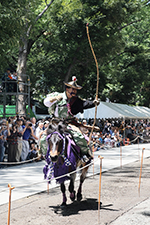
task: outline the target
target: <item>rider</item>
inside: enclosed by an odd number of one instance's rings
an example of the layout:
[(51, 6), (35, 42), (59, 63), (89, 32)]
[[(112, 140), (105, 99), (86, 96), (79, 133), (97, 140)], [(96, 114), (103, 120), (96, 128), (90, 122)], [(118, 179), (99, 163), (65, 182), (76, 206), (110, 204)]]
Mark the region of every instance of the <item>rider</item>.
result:
[[(49, 114), (53, 115), (56, 117), (63, 119), (68, 119), (75, 120), (74, 114), (75, 116), (78, 112), (83, 113), (84, 109), (95, 107), (95, 104), (99, 105), (99, 100), (90, 101), (88, 100), (83, 100), (77, 96), (77, 91), (83, 88), (77, 84), (77, 80), (75, 76), (73, 76), (71, 82), (64, 82), (65, 86), (65, 91), (62, 93), (55, 92), (47, 95), (47, 96), (44, 100), (44, 105), (48, 107)], [(82, 155), (86, 162), (88, 159), (92, 158), (92, 154), (84, 135), (82, 134), (81, 130), (77, 127), (75, 123), (71, 124), (69, 124), (70, 132), (72, 135), (74, 139), (76, 144), (80, 147)]]

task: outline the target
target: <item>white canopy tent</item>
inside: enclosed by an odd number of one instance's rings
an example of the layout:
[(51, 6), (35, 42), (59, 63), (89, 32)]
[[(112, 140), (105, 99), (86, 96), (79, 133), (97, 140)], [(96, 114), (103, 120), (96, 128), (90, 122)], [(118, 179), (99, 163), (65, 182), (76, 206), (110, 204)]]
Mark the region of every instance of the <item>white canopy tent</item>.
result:
[[(100, 102), (99, 106), (97, 108), (97, 119), (105, 119), (114, 118), (133, 119), (150, 119), (150, 109), (146, 107), (140, 106), (129, 106), (125, 104), (114, 103), (106, 102)], [(91, 109), (84, 110), (84, 112), (82, 115), (81, 113), (77, 114), (77, 117), (82, 119), (85, 118), (85, 119), (94, 118), (95, 114), (95, 108), (91, 108)]]

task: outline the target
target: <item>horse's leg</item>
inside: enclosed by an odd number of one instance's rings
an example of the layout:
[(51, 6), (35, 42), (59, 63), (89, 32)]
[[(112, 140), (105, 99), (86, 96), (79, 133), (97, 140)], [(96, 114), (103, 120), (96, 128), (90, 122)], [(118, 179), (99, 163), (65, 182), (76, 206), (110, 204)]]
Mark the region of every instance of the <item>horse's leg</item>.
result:
[(61, 206), (65, 206), (67, 201), (66, 193), (66, 189), (64, 183), (61, 183), (61, 191), (63, 195), (63, 201), (61, 205)]
[(80, 182), (77, 194), (77, 200), (80, 201), (81, 201), (82, 197), (82, 185), (86, 177), (86, 172), (87, 174), (88, 167), (87, 167), (83, 169), (80, 177)]
[(75, 197), (74, 184), (76, 176), (76, 173), (73, 174), (71, 174), (70, 178), (71, 176), (71, 178), (69, 186), (70, 198), (73, 202), (75, 199)]

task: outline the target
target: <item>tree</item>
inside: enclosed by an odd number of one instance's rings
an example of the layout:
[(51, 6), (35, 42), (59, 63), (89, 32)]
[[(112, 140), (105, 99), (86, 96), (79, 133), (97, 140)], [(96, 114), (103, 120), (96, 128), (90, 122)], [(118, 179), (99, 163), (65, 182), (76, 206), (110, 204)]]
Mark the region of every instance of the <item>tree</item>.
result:
[(149, 84), (150, 74), (149, 53), (150, 55), (149, 48), (149, 37), (150, 35), (148, 27), (150, 17), (149, 15), (150, 5), (145, 5), (138, 11), (129, 17), (130, 23), (122, 25), (121, 31), (124, 43), (122, 50), (120, 53), (111, 59), (107, 66), (107, 72), (111, 78), (111, 84), (107, 84), (107, 87), (103, 90), (103, 94), (105, 95), (112, 101), (130, 104), (134, 105), (137, 104), (149, 106)]
[[(129, 22), (129, 15), (132, 14), (139, 9), (139, 1), (134, 1), (127, 3), (127, 1), (111, 1), (111, 5), (108, 1), (66, 1), (55, 1), (49, 12), (50, 23), (44, 36), (41, 36), (32, 49), (29, 57), (31, 57), (33, 62), (34, 55), (40, 55), (38, 62), (37, 70), (32, 73), (38, 74), (39, 72), (44, 75), (45, 80), (47, 83), (47, 88), (41, 88), (44, 90), (43, 95), (49, 92), (49, 90), (62, 90), (62, 84), (64, 80), (71, 79), (71, 76), (76, 75), (79, 83), (80, 83), (87, 88), (82, 91), (82, 97), (94, 97), (96, 85), (96, 74), (95, 63), (91, 52), (86, 33), (86, 23), (89, 22), (89, 29), (92, 43), (98, 60), (100, 71), (100, 92), (103, 90), (108, 80), (106, 71), (108, 70), (105, 65), (106, 61), (109, 61), (113, 56), (118, 54), (118, 52), (122, 50), (125, 44), (122, 38), (122, 33), (120, 32), (122, 25)], [(45, 61), (44, 65), (40, 61), (40, 57), (42, 57), (42, 61)], [(29, 60), (28, 68), (32, 69)]]
[[(19, 78), (21, 82), (24, 82), (24, 78), (23, 74), (26, 74), (26, 67), (27, 57), (29, 53), (32, 46), (37, 39), (45, 32), (44, 28), (40, 26), (36, 27), (36, 25), (43, 15), (51, 5), (52, 4), (54, 0), (51, 0), (47, 5), (47, 0), (46, 3), (45, 1), (46, 5), (42, 11), (40, 6), (38, 9), (37, 5), (38, 3), (42, 5), (42, 1), (32, 1), (28, 0), (30, 1), (26, 1), (24, 17), (24, 23), (22, 29), (22, 33), (20, 38), (19, 47), (19, 53), (18, 60), (17, 73), (19, 74)], [(18, 108), (19, 113), (21, 114), (25, 114), (26, 106), (24, 103), (24, 95), (19, 95)], [(19, 86), (20, 90), (22, 89), (23, 92), (25, 92), (25, 86), (21, 83)], [(44, 24), (45, 25), (47, 24), (47, 20), (46, 22), (42, 21), (42, 22), (40, 25)], [(37, 16), (35, 13), (37, 11)], [(37, 7), (37, 10), (34, 10), (36, 9)]]
[[(19, 40), (20, 32), (21, 31), (20, 28), (21, 19), (19, 15), (20, 12), (19, 9), (18, 5), (16, 1), (7, 0), (7, 1), (2, 0), (0, 3), (0, 53), (1, 51), (0, 58), (0, 63), (1, 61), (0, 67), (0, 71), (3, 71), (7, 64), (7, 67), (12, 67), (10, 68), (15, 69), (17, 59), (14, 57), (17, 53), (18, 55), (18, 45), (17, 41)], [(14, 62), (15, 60), (15, 64)]]
[[(7, 16), (6, 24), (6, 28), (2, 23), (1, 25), (3, 28), (3, 34), (4, 34), (7, 27), (12, 25), (11, 24), (14, 22), (13, 26), (9, 30), (9, 32), (6, 32), (9, 37), (9, 40), (13, 40), (13, 41), (17, 40), (18, 44), (18, 51), (17, 68), (17, 72), (19, 76), (20, 83), (19, 86), (19, 90), (24, 93), (25, 91), (25, 85), (21, 84), (25, 82), (26, 66), (27, 58), (31, 48), (35, 42), (45, 31), (45, 27), (47, 26), (48, 20), (42, 19), (42, 18), (45, 13), (49, 8), (53, 2), (55, 0), (50, 0), (49, 3), (47, 1), (37, 0), (33, 1), (29, 0), (21, 1), (22, 0), (17, 0), (15, 1), (7, 1), (9, 2), (2, 1), (1, 5), (1, 10), (5, 11), (2, 15), (3, 23), (5, 20), (5, 16)], [(19, 95), (19, 99), (18, 104), (19, 114), (25, 114), (26, 108), (25, 99), (25, 95), (23, 94), (24, 95)], [(14, 31), (15, 33), (14, 38), (11, 36)], [(38, 24), (38, 23), (40, 19), (41, 23)], [(18, 17), (18, 20), (15, 19)], [(2, 37), (3, 41), (4, 37)], [(12, 17), (11, 15), (12, 12)], [(13, 21), (16, 20), (15, 22)]]
[[(41, 99), (48, 93), (52, 91), (61, 91), (63, 88), (63, 81), (71, 80), (71, 76), (76, 75), (80, 84), (85, 87), (81, 93), (82, 97), (94, 98), (96, 86), (96, 67), (86, 34), (86, 23), (89, 22), (89, 30), (92, 43), (99, 64), (100, 78), (100, 82), (99, 95), (103, 101), (107, 98), (113, 101), (132, 104), (138, 101), (144, 104), (144, 96), (149, 96), (144, 93), (148, 90), (146, 84), (146, 78), (149, 72), (149, 55), (148, 51), (149, 47), (149, 34), (148, 30), (149, 6), (145, 1), (137, 0), (99, 0), (76, 0), (72, 1), (64, 0), (58, 0), (52, 1), (47, 5), (43, 0), (36, 0), (32, 1), (28, 0), (22, 1), (16, 0), (16, 5), (11, 5), (15, 18), (17, 15), (19, 19), (15, 23), (15, 19), (13, 28), (16, 32), (13, 39), (15, 46), (10, 45), (12, 53), (18, 54), (19, 57), (10, 54), (7, 58), (11, 64), (18, 62), (18, 72), (22, 75), (25, 73), (29, 74), (31, 79), (31, 89), (34, 96)], [(7, 9), (3, 13), (5, 19), (5, 12), (9, 13), (9, 6), (4, 1), (2, 6)], [(4, 47), (8, 50), (8, 46), (3, 37)], [(139, 89), (141, 79), (142, 81), (142, 89)], [(7, 19), (7, 25), (10, 21), (9, 15)], [(18, 11), (16, 16), (15, 11)]]

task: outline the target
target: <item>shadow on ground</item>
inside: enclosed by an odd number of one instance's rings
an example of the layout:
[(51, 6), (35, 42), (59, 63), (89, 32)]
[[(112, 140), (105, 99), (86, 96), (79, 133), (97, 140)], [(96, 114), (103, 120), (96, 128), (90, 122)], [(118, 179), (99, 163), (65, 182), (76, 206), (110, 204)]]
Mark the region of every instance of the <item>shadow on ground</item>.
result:
[[(58, 206), (49, 206), (49, 208), (50, 208), (57, 214), (61, 214), (63, 216), (67, 216), (79, 214), (82, 211), (86, 211), (93, 210), (97, 211), (98, 209), (98, 203), (97, 199), (87, 198), (89, 199), (84, 200), (80, 202), (78, 201), (74, 201), (73, 203), (69, 204), (64, 207)], [(102, 202), (100, 205), (100, 209), (102, 210), (117, 211), (119, 211), (110, 207), (114, 206), (113, 205), (113, 204), (106, 205), (102, 205)]]

